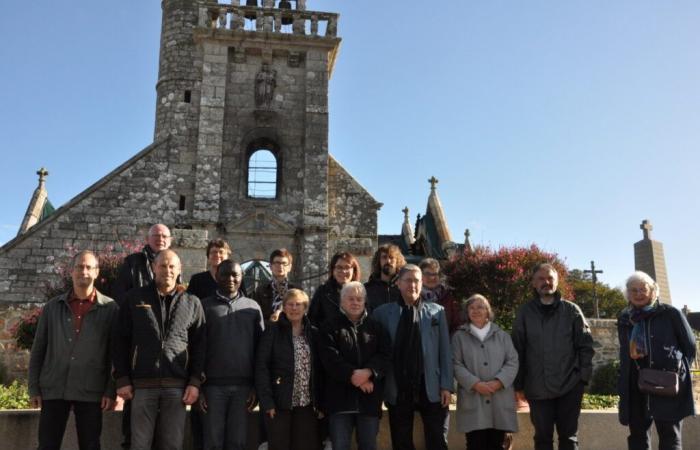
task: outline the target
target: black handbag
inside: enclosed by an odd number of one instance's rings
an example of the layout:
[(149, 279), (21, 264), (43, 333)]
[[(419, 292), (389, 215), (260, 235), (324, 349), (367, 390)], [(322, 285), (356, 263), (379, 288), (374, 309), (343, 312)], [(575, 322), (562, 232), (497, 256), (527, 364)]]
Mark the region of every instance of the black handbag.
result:
[(662, 370), (647, 368), (639, 368), (638, 387), (641, 393), (667, 397), (672, 397), (677, 395), (679, 391), (679, 380), (678, 373), (671, 371)]

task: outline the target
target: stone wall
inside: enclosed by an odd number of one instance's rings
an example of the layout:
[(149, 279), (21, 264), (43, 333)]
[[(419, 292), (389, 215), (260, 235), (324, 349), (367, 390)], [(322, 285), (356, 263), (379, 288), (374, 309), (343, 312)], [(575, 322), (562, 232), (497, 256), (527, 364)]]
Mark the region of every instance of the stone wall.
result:
[(619, 347), (617, 334), (616, 319), (589, 319), (589, 323), (594, 342), (595, 355), (593, 360), (594, 370), (602, 365), (618, 360), (619, 356)]

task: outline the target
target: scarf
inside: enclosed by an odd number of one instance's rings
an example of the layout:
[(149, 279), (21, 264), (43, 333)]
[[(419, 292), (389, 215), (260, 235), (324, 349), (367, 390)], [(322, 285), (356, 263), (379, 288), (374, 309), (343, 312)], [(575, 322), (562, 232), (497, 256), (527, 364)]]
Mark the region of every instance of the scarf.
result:
[(284, 297), (288, 290), (288, 281), (286, 278), (281, 282), (277, 282), (274, 277), (271, 282), (272, 294), (273, 294), (272, 305), (272, 310), (276, 311), (281, 308)]
[(423, 376), (423, 359), (420, 329), (420, 302), (413, 306), (407, 306), (401, 298), (397, 301), (401, 307), (401, 313), (395, 337), (394, 356), (394, 365), (396, 372), (396, 378), (399, 395), (407, 399), (417, 399)]
[[(154, 250), (148, 245), (144, 245), (142, 252), (146, 259), (146, 266), (149, 279), (148, 282), (155, 280), (154, 274), (152, 268), (153, 261), (155, 260), (156, 254)], [(179, 276), (178, 281), (179, 283)]]
[(424, 300), (428, 302), (437, 303), (443, 298), (446, 292), (446, 287), (442, 284), (438, 284), (435, 288), (431, 289), (427, 288), (428, 287), (423, 286), (421, 294)]
[(476, 327), (472, 322), (469, 326), (472, 334), (476, 336), (481, 342), (483, 342), (491, 328), (491, 324), (492, 323), (488, 322), (483, 326), (485, 327), (480, 328)]
[(629, 341), (630, 348), (629, 350), (630, 358), (634, 360), (641, 359), (648, 355), (649, 351), (646, 333), (645, 323), (646, 319), (656, 312), (658, 305), (658, 299), (646, 306), (641, 308), (630, 307), (630, 321), (633, 325)]

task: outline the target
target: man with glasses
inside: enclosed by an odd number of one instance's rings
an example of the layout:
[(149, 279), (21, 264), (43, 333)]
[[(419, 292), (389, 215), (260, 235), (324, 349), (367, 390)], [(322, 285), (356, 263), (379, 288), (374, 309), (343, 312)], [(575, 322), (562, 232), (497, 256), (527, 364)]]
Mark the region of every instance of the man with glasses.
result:
[(301, 287), (289, 282), (288, 277), (292, 270), (293, 256), (286, 248), (275, 249), (271, 254), (269, 259), (272, 278), (269, 283), (260, 284), (255, 291), (253, 298), (260, 306), (265, 321), (276, 321), (282, 307), (282, 301), (286, 292), (290, 289), (301, 289)]
[(31, 352), (29, 368), (29, 393), (32, 406), (41, 409), (38, 435), (39, 449), (60, 448), (70, 410), (74, 410), (79, 449), (99, 449), (102, 424), (102, 412), (110, 410), (114, 404), (115, 388), (111, 376), (111, 362), (110, 353), (112, 330), (119, 310), (116, 302), (98, 292), (94, 285), (99, 273), (98, 259), (92, 251), (82, 251), (74, 257), (71, 267), (72, 290), (50, 300), (45, 306), (40, 316)]

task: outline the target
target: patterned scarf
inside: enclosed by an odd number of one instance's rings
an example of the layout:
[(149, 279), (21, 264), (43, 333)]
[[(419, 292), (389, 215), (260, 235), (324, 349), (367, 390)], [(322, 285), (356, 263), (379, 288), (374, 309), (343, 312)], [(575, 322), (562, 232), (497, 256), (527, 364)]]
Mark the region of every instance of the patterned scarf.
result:
[(434, 303), (438, 303), (444, 297), (446, 290), (445, 286), (442, 284), (438, 284), (435, 288), (431, 289), (424, 286), (423, 285), (421, 295), (425, 301)]
[(273, 278), (271, 282), (272, 293), (273, 295), (272, 306), (272, 310), (276, 311), (281, 308), (284, 297), (287, 292), (288, 288), (288, 280), (285, 278), (282, 282), (278, 282)]
[(645, 323), (646, 319), (652, 315), (656, 310), (658, 306), (658, 299), (646, 306), (641, 308), (630, 307), (630, 321), (633, 325), (629, 341), (630, 347), (629, 353), (631, 359), (635, 360), (644, 358), (649, 352), (646, 333)]

